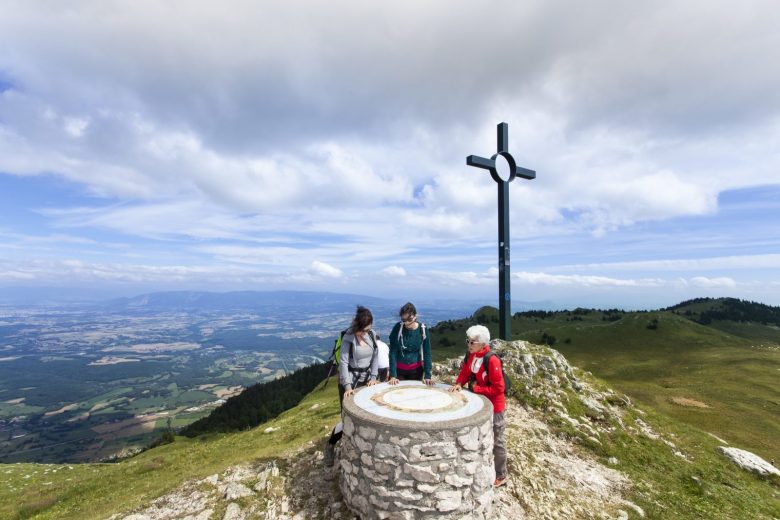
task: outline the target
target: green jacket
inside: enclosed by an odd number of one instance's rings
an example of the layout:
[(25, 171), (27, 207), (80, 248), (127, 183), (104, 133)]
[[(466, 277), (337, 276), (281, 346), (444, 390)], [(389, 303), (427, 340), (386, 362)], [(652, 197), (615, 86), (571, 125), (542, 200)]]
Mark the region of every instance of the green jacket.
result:
[[(389, 359), (390, 377), (397, 377), (397, 369), (413, 369), (422, 364), (424, 372), (424, 379), (431, 379), (431, 343), (429, 330), (422, 322), (416, 330), (407, 330), (400, 321), (393, 328), (389, 336)], [(423, 342), (423, 329), (426, 337)], [(399, 329), (402, 333), (399, 339)]]

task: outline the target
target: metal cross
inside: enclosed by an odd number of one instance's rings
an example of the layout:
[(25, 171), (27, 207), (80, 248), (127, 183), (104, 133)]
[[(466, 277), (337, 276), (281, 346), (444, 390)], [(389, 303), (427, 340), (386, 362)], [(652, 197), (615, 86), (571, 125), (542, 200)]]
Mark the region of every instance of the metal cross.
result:
[[(510, 263), (509, 203), (509, 194), (508, 189), (509, 183), (516, 177), (532, 180), (537, 176), (535, 171), (517, 166), (514, 159), (508, 150), (508, 124), (503, 122), (497, 125), (497, 152), (489, 159), (473, 155), (468, 156), (466, 160), (467, 165), (489, 170), (492, 179), (498, 183), (498, 226), (499, 260), (498, 264), (499, 274), (499, 338), (509, 341), (511, 340), (511, 296)], [(503, 180), (499, 175), (496, 166), (496, 160), (499, 156), (503, 157), (509, 165), (509, 179)]]

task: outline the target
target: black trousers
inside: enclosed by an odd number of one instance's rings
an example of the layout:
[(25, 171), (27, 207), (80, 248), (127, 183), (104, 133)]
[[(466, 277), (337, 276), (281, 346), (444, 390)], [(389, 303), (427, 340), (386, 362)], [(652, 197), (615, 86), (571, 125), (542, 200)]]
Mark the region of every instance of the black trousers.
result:
[[(340, 431), (336, 431), (338, 424), (332, 431), (331, 435), (328, 442), (335, 445), (341, 438), (344, 432)], [(340, 404), (343, 409), (343, 402), (344, 396), (346, 389), (344, 385), (338, 384), (339, 392)], [(367, 379), (360, 378), (353, 387), (353, 390), (367, 385), (368, 381)]]
[(423, 377), (423, 371), (424, 373), (423, 365), (419, 367), (411, 370), (397, 369), (397, 378), (400, 380), (410, 380), (421, 381)]

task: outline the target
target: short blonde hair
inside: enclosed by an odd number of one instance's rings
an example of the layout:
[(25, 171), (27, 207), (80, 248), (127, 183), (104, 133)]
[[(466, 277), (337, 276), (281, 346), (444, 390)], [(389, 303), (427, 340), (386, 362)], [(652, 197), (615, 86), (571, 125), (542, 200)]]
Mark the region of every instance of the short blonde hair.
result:
[(466, 336), (470, 339), (475, 339), (484, 344), (488, 344), (490, 341), (490, 333), (488, 328), (483, 325), (475, 325), (467, 329)]

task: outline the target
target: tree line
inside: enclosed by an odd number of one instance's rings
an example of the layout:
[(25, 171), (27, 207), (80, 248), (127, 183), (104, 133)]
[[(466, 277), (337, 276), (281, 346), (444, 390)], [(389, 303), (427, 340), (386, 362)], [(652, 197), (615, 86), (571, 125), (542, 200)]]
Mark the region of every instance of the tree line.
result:
[(192, 423), (180, 431), (181, 435), (192, 437), (206, 433), (239, 431), (254, 427), (276, 417), (283, 412), (295, 406), (322, 381), (326, 373), (326, 364), (320, 363), (299, 369), (292, 373), (277, 379), (251, 386), (238, 395), (230, 398), (207, 416)]
[[(755, 302), (733, 298), (721, 298), (717, 299), (707, 298), (696, 298), (665, 309), (685, 316), (703, 325), (707, 325), (717, 320), (728, 320), (740, 322), (754, 322), (766, 325), (780, 325), (780, 307), (775, 307)], [(699, 312), (684, 308), (694, 304), (704, 304), (710, 304), (712, 306)]]

